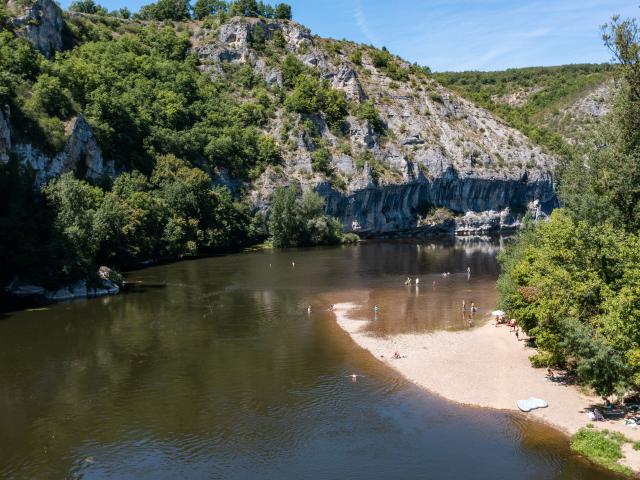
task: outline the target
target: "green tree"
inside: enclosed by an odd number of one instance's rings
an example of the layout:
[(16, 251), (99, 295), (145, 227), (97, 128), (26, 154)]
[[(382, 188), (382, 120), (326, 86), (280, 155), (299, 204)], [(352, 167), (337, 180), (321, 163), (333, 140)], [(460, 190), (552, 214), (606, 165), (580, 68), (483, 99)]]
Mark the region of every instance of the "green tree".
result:
[(618, 96), (611, 120), (607, 123), (590, 139), (588, 151), (581, 155), (577, 155), (571, 160), (562, 173), (561, 195), (569, 210), (578, 218), (598, 223), (605, 221), (612, 221), (618, 226), (634, 232), (640, 229), (640, 32), (635, 20), (622, 20), (615, 16), (611, 23), (603, 27), (603, 39), (619, 62), (622, 73), (623, 83), (622, 90)]
[(325, 202), (320, 195), (312, 191), (308, 191), (302, 194), (299, 184), (295, 184), (288, 187), (279, 187), (274, 194), (268, 223), (270, 239), (274, 247), (281, 248), (327, 244), (337, 244), (343, 240), (342, 226), (338, 220), (325, 214), (324, 209)]
[(175, 21), (182, 21), (190, 18), (190, 7), (189, 0), (159, 0), (155, 3), (142, 6), (138, 15), (141, 19), (162, 21), (166, 20)]
[(205, 18), (210, 15), (216, 15), (219, 13), (226, 13), (229, 7), (227, 2), (222, 0), (196, 0), (193, 10), (194, 18), (200, 20)]
[(59, 117), (63, 119), (69, 118), (74, 111), (70, 93), (67, 89), (63, 87), (59, 78), (51, 76), (47, 74), (43, 74), (38, 77), (32, 88), (32, 93), (28, 103), (31, 108), (36, 111), (42, 111), (52, 116)]
[(256, 0), (237, 0), (230, 4), (229, 12), (233, 16), (258, 17), (260, 14)]
[(68, 6), (69, 11), (84, 13), (88, 14), (107, 15), (107, 10), (103, 7), (92, 0), (76, 0)]
[(72, 173), (67, 173), (49, 183), (42, 189), (48, 204), (55, 210), (54, 233), (54, 241), (59, 242), (56, 249), (63, 255), (61, 273), (62, 277), (70, 280), (79, 278), (96, 269), (96, 255), (100, 241), (93, 229), (95, 215), (103, 199), (103, 191), (75, 178)]
[(323, 173), (329, 177), (333, 172), (331, 166), (331, 155), (325, 148), (321, 148), (311, 153), (311, 163), (313, 171)]
[(275, 6), (274, 13), (274, 18), (284, 20), (292, 20), (292, 9), (290, 5), (284, 3), (280, 3)]
[(360, 103), (356, 110), (356, 117), (361, 120), (367, 120), (371, 126), (376, 133), (380, 134), (384, 133), (385, 127), (377, 109), (374, 104), (369, 100)]

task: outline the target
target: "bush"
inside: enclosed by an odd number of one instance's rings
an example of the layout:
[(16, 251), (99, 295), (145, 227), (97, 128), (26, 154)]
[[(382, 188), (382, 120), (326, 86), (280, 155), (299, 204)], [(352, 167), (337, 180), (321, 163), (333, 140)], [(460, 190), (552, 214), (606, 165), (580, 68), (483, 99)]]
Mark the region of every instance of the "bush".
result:
[(270, 216), (268, 220), (270, 239), (274, 247), (279, 248), (328, 244), (341, 244), (343, 227), (337, 219), (330, 217), (324, 213), (324, 200), (316, 192), (308, 191), (301, 195), (299, 184), (285, 188), (281, 187), (276, 190), (272, 203)]
[(588, 428), (582, 428), (572, 437), (571, 449), (584, 456), (593, 462), (614, 471), (626, 474), (631, 474), (630, 469), (618, 463), (623, 457), (621, 446), (628, 441), (622, 434), (605, 430), (600, 431)]
[(369, 100), (368, 100), (361, 103), (357, 108), (356, 113), (356, 117), (361, 120), (365, 120), (368, 121), (372, 128), (376, 133), (380, 134), (384, 133), (385, 129), (384, 124), (381, 119), (378, 111), (374, 104)]
[(331, 176), (333, 172), (331, 165), (331, 155), (324, 147), (315, 151), (311, 155), (311, 163), (313, 171), (325, 174), (327, 176)]

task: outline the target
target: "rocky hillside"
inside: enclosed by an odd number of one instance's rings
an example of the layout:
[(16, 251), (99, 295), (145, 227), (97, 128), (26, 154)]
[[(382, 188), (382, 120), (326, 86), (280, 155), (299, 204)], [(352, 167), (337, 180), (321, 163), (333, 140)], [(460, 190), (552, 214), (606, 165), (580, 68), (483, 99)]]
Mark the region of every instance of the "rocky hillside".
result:
[[(216, 180), (250, 199), (254, 208), (267, 212), (273, 189), (297, 180), (306, 188), (315, 189), (327, 199), (327, 211), (341, 220), (347, 229), (370, 235), (409, 229), (429, 223), (429, 215), (436, 208), (446, 208), (456, 217), (453, 228), (463, 232), (514, 227), (527, 210), (536, 216), (545, 214), (557, 205), (551, 172), (555, 160), (520, 132), (489, 112), (441, 85), (426, 71), (385, 51), (350, 42), (319, 38), (295, 21), (239, 17), (209, 17), (206, 21), (173, 22), (172, 28), (187, 35), (199, 69), (216, 85), (224, 84), (233, 99), (241, 104), (241, 115), (258, 115), (260, 134), (275, 141), (280, 161), (259, 164), (248, 177), (221, 163), (210, 162), (220, 144), (185, 159), (209, 172)], [(7, 162), (10, 157), (36, 170), (39, 184), (68, 170), (95, 180), (130, 168), (113, 146), (106, 147), (104, 128), (80, 107), (64, 124), (64, 142), (58, 141), (57, 149), (43, 147), (22, 133), (9, 106), (0, 110), (0, 161)], [(11, 20), (12, 31), (30, 41), (44, 56), (51, 57), (56, 50), (77, 48), (90, 41), (108, 41), (145, 28), (145, 22), (64, 13), (50, 0), (39, 0), (26, 7), (11, 2), (7, 4), (14, 16)], [(520, 103), (518, 94), (503, 101)]]
[(498, 72), (448, 72), (435, 74), (435, 78), (444, 85), (493, 112), (511, 125), (524, 131), (535, 141), (552, 150), (561, 151), (568, 145), (580, 144), (610, 110), (612, 106), (614, 94), (617, 90), (612, 66), (608, 64), (585, 64), (554, 67), (537, 67), (514, 69)]

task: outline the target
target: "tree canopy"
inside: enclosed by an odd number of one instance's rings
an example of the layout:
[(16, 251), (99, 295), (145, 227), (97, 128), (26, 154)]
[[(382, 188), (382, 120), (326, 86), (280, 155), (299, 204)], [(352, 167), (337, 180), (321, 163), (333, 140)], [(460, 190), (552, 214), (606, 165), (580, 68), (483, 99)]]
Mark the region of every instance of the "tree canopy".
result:
[(560, 171), (560, 196), (565, 208), (553, 213), (549, 222), (531, 226), (523, 231), (502, 256), (503, 271), (498, 283), (502, 306), (517, 318), (523, 329), (535, 337), (540, 352), (532, 359), (535, 365), (563, 366), (574, 370), (581, 381), (605, 396), (640, 388), (640, 246), (640, 139), (638, 119), (640, 112), (640, 39), (636, 22), (615, 17), (603, 30), (603, 39), (618, 61), (623, 84), (612, 113), (577, 155), (568, 156)]

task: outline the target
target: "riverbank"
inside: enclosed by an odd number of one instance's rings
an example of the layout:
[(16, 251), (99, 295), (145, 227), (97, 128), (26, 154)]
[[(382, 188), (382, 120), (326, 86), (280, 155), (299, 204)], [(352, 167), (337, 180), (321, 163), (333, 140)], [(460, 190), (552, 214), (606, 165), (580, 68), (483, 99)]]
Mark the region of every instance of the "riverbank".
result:
[[(490, 322), (472, 329), (456, 332), (443, 331), (421, 334), (403, 334), (386, 337), (370, 335), (365, 329), (369, 321), (350, 317), (350, 312), (358, 306), (350, 303), (335, 304), (334, 311), (338, 325), (361, 347), (417, 385), (454, 402), (478, 407), (491, 408), (519, 412), (515, 401), (533, 396), (545, 399), (549, 404), (548, 408), (536, 410), (523, 415), (531, 419), (544, 422), (570, 435), (591, 423), (586, 413), (600, 402), (599, 398), (581, 391), (576, 387), (557, 381), (547, 380), (545, 369), (534, 369), (527, 358), (536, 352), (523, 341), (518, 341), (508, 327), (496, 327)], [(640, 430), (625, 426), (621, 420), (608, 420), (594, 423), (595, 428), (620, 432), (633, 441), (640, 441)], [(640, 451), (634, 450), (630, 443), (623, 446), (624, 459), (620, 462), (640, 474)], [(393, 359), (395, 351), (402, 355), (400, 359)]]

